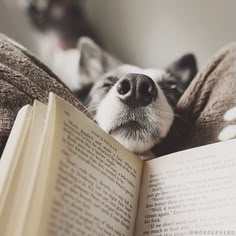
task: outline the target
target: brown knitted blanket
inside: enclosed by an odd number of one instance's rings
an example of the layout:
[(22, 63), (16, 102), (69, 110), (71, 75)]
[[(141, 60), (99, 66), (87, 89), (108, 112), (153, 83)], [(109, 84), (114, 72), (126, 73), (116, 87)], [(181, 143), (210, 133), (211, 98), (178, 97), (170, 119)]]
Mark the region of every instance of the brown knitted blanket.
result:
[(17, 113), (22, 106), (33, 103), (34, 99), (36, 99), (47, 104), (48, 94), (51, 91), (65, 99), (79, 109), (86, 113), (84, 108), (77, 99), (63, 83), (43, 64), (39, 60), (23, 47), (12, 40), (1, 34), (0, 35), (0, 157), (10, 132)]
[[(227, 111), (236, 106), (236, 44), (232, 44), (224, 49), (213, 58), (210, 61), (206, 67), (198, 74), (184, 94), (178, 104), (176, 112), (177, 118), (169, 135), (162, 145), (155, 149), (156, 154), (160, 155), (166, 153), (219, 141), (219, 135), (224, 129), (230, 125), (236, 125), (236, 117), (225, 120), (224, 116)], [(34, 98), (46, 104), (49, 91), (54, 92), (87, 114), (84, 108), (76, 98), (64, 84), (43, 64), (28, 51), (20, 45), (3, 35), (0, 35), (0, 156), (4, 147), (17, 113), (20, 108), (26, 104), (32, 104)]]

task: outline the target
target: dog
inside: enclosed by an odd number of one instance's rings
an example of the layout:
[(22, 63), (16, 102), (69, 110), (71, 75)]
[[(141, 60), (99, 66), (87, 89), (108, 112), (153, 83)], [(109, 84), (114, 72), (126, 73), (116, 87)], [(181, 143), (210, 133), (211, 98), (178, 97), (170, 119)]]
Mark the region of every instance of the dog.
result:
[[(194, 55), (190, 54), (185, 55), (169, 66), (163, 69), (143, 69), (135, 66), (122, 63), (100, 48), (94, 41), (87, 37), (81, 37), (83, 34), (91, 37), (97, 41), (95, 36), (84, 16), (82, 1), (68, 0), (52, 0), (48, 1), (42, 0), (28, 0), (27, 13), (34, 27), (44, 34), (47, 43), (42, 44), (42, 48), (46, 48), (46, 53), (41, 52), (41, 58), (61, 79), (75, 94), (84, 104), (93, 115), (95, 120), (101, 128), (111, 135), (128, 149), (135, 153), (146, 153), (154, 146), (159, 144), (167, 135), (172, 125), (174, 118), (174, 110), (177, 102), (194, 77), (197, 72), (197, 64)], [(53, 45), (53, 50), (48, 49), (45, 44)], [(78, 49), (74, 48), (79, 37)]]
[(39, 58), (72, 90), (78, 89), (79, 85), (77, 77), (79, 54), (78, 49), (76, 48), (78, 40), (81, 36), (86, 36), (93, 39), (97, 44), (99, 41), (96, 32), (87, 20), (85, 8), (86, 8), (87, 1), (83, 0), (21, 0), (20, 5), (26, 15), (34, 30), (36, 37), (36, 53)]
[(179, 99), (197, 73), (197, 63), (194, 54), (186, 54), (164, 69), (143, 69), (139, 67), (127, 64), (123, 64), (102, 49), (89, 38), (84, 37), (80, 39), (78, 47), (80, 52), (79, 71), (80, 89), (74, 92), (93, 115), (95, 120), (100, 127), (113, 137), (130, 151), (139, 154), (148, 154), (152, 147), (159, 144), (167, 135), (173, 123), (175, 107)]
[(70, 49), (76, 47), (77, 39), (82, 36), (86, 36), (98, 40), (95, 32), (90, 25), (86, 18), (85, 9), (85, 0), (21, 0), (23, 7), (30, 22), (35, 29), (40, 32), (46, 35), (52, 32), (58, 38), (58, 42), (59, 46), (63, 49)]

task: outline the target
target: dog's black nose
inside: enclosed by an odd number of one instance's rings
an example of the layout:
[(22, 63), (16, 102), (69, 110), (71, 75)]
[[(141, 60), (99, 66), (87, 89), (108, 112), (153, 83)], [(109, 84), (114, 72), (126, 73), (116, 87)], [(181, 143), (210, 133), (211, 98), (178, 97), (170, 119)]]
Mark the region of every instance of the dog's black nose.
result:
[(154, 82), (151, 78), (147, 76), (142, 74), (137, 74), (131, 73), (121, 78), (117, 85), (116, 89), (117, 89), (118, 96), (122, 102), (132, 107), (137, 107), (146, 106), (150, 104), (151, 102), (157, 98), (158, 92), (156, 86)]

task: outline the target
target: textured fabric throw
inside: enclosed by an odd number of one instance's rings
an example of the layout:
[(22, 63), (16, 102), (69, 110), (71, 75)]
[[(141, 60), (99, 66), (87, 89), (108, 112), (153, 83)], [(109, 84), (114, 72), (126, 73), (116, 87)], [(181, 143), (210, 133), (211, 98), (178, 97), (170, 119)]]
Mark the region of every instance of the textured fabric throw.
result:
[[(158, 155), (160, 155), (171, 152), (211, 143), (225, 140), (236, 136), (236, 44), (232, 44), (223, 49), (211, 59), (207, 65), (195, 78), (178, 103), (176, 113), (176, 119), (169, 135), (163, 143), (153, 150)], [(23, 47), (12, 40), (3, 35), (0, 35), (0, 153), (2, 152), (10, 132), (17, 113), (21, 107), (27, 104), (32, 104), (35, 99), (47, 104), (48, 93), (51, 91), (60, 96), (88, 115), (84, 108), (77, 99), (70, 91), (50, 70), (28, 51)]]
[(10, 132), (17, 113), (22, 106), (33, 103), (34, 99), (36, 99), (47, 104), (48, 94), (51, 91), (60, 96), (82, 111), (86, 113), (84, 108), (77, 99), (63, 83), (43, 64), (39, 60), (23, 47), (0, 33), (0, 156), (4, 147)]

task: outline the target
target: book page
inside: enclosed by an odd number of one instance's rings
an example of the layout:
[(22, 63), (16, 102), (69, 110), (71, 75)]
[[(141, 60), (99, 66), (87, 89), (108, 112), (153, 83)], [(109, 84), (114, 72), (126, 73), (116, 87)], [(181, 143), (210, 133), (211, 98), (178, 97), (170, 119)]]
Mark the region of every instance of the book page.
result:
[[(0, 230), (1, 235), (7, 236), (20, 235), (24, 222), (30, 200), (31, 196), (32, 189), (34, 185), (35, 181), (35, 177), (36, 171), (38, 167), (39, 159), (37, 156), (39, 145), (39, 143), (42, 133), (47, 106), (35, 100), (32, 111), (31, 122), (28, 133), (28, 139), (24, 143), (24, 152), (21, 152), (20, 164), (18, 168), (18, 172), (15, 174), (12, 185), (9, 192), (7, 201), (4, 207), (5, 208), (3, 212)], [(14, 227), (11, 226), (14, 225)]]
[(27, 138), (28, 131), (31, 119), (32, 110), (31, 106), (27, 105), (20, 109), (18, 113), (13, 126), (6, 145), (2, 155), (0, 163), (1, 163), (0, 168), (0, 223), (1, 221), (1, 217), (3, 209), (7, 200), (10, 188), (14, 180), (14, 176), (16, 175), (17, 171), (20, 167), (20, 163), (23, 156), (21, 154), (24, 150), (24, 144)]
[(135, 236), (143, 235), (154, 236), (169, 235), (167, 236), (178, 235), (236, 235), (236, 139), (224, 142), (200, 147), (180, 152), (149, 161), (145, 162), (141, 192), (141, 196), (136, 227)]
[(45, 202), (41, 219), (41, 224), (37, 235), (100, 235), (104, 236), (108, 235), (127, 236), (133, 234), (143, 163), (139, 158), (130, 153), (117, 142), (102, 130), (82, 113), (66, 102), (52, 94), (48, 105), (55, 108), (55, 129), (53, 135), (53, 150), (51, 154), (51, 167), (49, 174), (47, 188), (45, 195)]
[(28, 207), (23, 224), (22, 230), (20, 234), (16, 234), (19, 235), (29, 236), (36, 235), (37, 229), (40, 223), (40, 218), (44, 210), (42, 206), (44, 201), (43, 201), (45, 193), (47, 194), (48, 177), (50, 169), (50, 163), (54, 161), (51, 157), (51, 150), (53, 141), (52, 137), (55, 123), (55, 111), (49, 106), (47, 106), (47, 109), (43, 123), (44, 123), (40, 133), (37, 147), (38, 151), (35, 154), (35, 158), (38, 162), (34, 171), (34, 182), (30, 181), (33, 185), (31, 189), (31, 193), (29, 199)]

